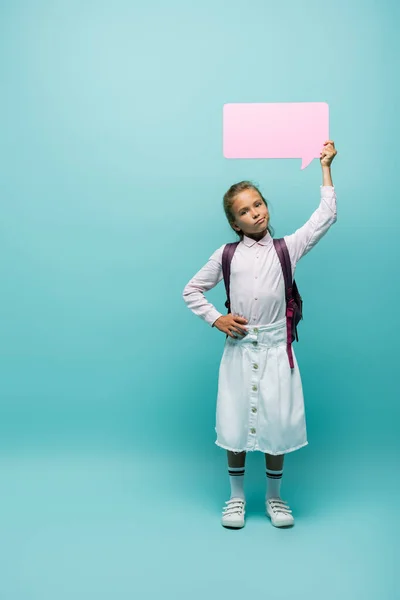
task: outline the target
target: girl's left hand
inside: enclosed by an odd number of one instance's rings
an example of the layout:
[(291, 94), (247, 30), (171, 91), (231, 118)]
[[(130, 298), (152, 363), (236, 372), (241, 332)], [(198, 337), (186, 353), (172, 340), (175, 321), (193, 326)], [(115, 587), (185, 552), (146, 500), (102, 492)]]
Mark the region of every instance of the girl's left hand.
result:
[(321, 166), (325, 167), (330, 166), (333, 160), (337, 153), (337, 151), (335, 148), (334, 142), (331, 140), (327, 140), (329, 141), (326, 141), (320, 155), (320, 160)]

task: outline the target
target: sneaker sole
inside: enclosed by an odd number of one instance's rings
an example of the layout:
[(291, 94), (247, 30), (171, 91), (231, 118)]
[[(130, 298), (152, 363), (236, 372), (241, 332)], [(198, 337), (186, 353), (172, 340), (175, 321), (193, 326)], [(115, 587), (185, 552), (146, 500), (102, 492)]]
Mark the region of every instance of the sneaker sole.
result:
[(240, 529), (244, 527), (244, 523), (242, 524), (223, 524), (222, 522), (222, 526), (227, 529)]

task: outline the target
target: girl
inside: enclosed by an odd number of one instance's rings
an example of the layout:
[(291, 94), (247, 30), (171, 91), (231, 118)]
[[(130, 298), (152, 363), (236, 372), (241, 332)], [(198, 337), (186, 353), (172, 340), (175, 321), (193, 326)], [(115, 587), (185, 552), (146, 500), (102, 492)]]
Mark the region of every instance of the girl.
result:
[[(306, 427), (302, 384), (296, 357), (293, 349), (294, 368), (290, 368), (287, 352), (286, 307), (284, 279), (280, 262), (274, 247), (267, 203), (256, 186), (246, 180), (231, 186), (224, 196), (224, 210), (229, 223), (240, 239), (231, 263), (230, 288), (231, 314), (223, 315), (205, 298), (204, 293), (222, 281), (222, 255), (225, 244), (214, 252), (208, 261), (184, 288), (183, 297), (190, 310), (227, 336), (219, 372), (216, 418), (216, 444), (227, 451), (231, 494), (222, 511), (222, 526), (241, 529), (245, 521), (245, 498), (243, 486), (246, 452), (259, 450), (265, 454), (267, 480), (266, 513), (275, 527), (293, 526), (294, 520), (289, 505), (281, 499), (280, 490), (283, 471), (284, 455), (307, 445)], [(323, 180), (320, 204), (305, 225), (284, 239), (288, 248), (293, 276), (298, 261), (314, 247), (336, 221), (336, 196), (331, 177), (331, 163), (337, 153), (333, 141), (329, 140), (324, 143), (320, 156)]]

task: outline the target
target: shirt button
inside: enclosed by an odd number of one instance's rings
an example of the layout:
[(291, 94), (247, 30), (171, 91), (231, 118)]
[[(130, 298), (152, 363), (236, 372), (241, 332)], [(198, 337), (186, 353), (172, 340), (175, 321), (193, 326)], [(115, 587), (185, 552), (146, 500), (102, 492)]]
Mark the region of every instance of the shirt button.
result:
[(253, 385), (252, 389), (253, 391), (257, 391), (257, 389), (258, 389), (256, 385)]
[(252, 412), (255, 413), (257, 412), (257, 408), (256, 407), (252, 407)]
[(253, 435), (254, 434), (256, 433), (256, 429), (255, 428), (251, 428), (250, 431)]
[(254, 341), (252, 342), (253, 346), (257, 346), (258, 344), (258, 342), (256, 341)]
[(255, 276), (255, 279), (258, 279), (258, 276)]
[(255, 299), (256, 300), (258, 300), (257, 296)]
[(258, 364), (255, 364), (253, 365), (254, 369), (258, 369)]
[(254, 330), (254, 333), (258, 333), (259, 329), (258, 328), (254, 328), (253, 332)]

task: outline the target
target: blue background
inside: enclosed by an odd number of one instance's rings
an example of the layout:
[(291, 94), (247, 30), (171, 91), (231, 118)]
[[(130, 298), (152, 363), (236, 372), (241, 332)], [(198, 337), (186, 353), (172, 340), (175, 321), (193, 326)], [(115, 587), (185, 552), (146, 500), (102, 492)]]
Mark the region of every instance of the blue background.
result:
[[(396, 177), (398, 158), (398, 3), (391, 1), (284, 2), (165, 2), (16, 0), (0, 3), (0, 188), (1, 192), (0, 465), (2, 496), (0, 518), (1, 600), (145, 598), (252, 598), (396, 599), (395, 554), (398, 550), (399, 444), (397, 268), (399, 206)], [(234, 238), (222, 211), (222, 196), (232, 183), (249, 178), (258, 183), (269, 202), (277, 237), (301, 227), (319, 203), (321, 172), (318, 159), (302, 172), (300, 160), (225, 160), (222, 155), (222, 107), (225, 102), (296, 102), (323, 101), (330, 105), (330, 134), (339, 152), (332, 169), (338, 200), (338, 223), (297, 268), (297, 281), (306, 305), (297, 349), (306, 399), (310, 446), (287, 457), (282, 492), (295, 511), (296, 527), (287, 531), (274, 529), (263, 514), (265, 475), (262, 454), (248, 456), (246, 483), (249, 519), (243, 531), (226, 531), (219, 525), (220, 511), (229, 491), (225, 453), (214, 445), (214, 421), (217, 374), (225, 336), (189, 313), (181, 297), (183, 287), (217, 247)], [(220, 284), (208, 298), (222, 311), (225, 293)]]

